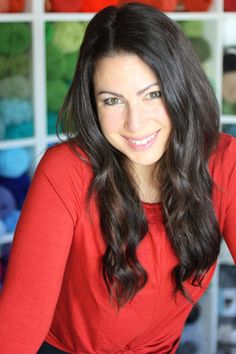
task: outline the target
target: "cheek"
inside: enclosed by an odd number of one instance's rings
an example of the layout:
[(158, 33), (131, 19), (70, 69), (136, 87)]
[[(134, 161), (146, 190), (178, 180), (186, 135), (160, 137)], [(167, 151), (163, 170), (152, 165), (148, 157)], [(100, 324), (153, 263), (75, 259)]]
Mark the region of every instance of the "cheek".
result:
[(99, 116), (99, 120), (101, 128), (104, 134), (105, 135), (117, 132), (122, 126), (122, 120), (120, 115), (116, 113), (113, 112), (109, 114), (100, 114)]

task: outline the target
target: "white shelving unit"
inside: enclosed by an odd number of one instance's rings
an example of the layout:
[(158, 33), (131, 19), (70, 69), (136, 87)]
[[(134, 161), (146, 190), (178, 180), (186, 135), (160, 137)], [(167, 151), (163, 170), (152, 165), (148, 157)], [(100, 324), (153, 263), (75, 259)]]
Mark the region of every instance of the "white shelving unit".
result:
[[(95, 15), (91, 13), (77, 13), (73, 14), (55, 13), (44, 13), (44, 0), (26, 0), (26, 8), (25, 13), (15, 14), (0, 14), (0, 23), (5, 22), (26, 22), (32, 25), (32, 54), (33, 70), (32, 74), (33, 94), (34, 126), (34, 136), (30, 138), (0, 141), (0, 150), (18, 147), (27, 147), (33, 149), (35, 159), (33, 169), (37, 164), (41, 157), (43, 152), (48, 145), (57, 141), (57, 136), (47, 135), (47, 115), (46, 92), (45, 35), (45, 25), (49, 22), (89, 21)], [(223, 12), (223, 0), (214, 0), (211, 8), (208, 12), (198, 13), (178, 12), (168, 13), (168, 16), (177, 21), (186, 20), (192, 21), (197, 20), (204, 21), (205, 25), (205, 36), (210, 42), (213, 55), (210, 63), (212, 76), (215, 81), (215, 90), (220, 106), (222, 102), (222, 98), (223, 49), (225, 45), (236, 45), (236, 13)], [(218, 303), (218, 280), (219, 276), (217, 268), (215, 275), (207, 292), (203, 297), (201, 302), (203, 315), (199, 323), (196, 328), (197, 341), (201, 335), (201, 343), (197, 354), (217, 354)], [(221, 115), (221, 124), (236, 124), (236, 116), (231, 116)], [(232, 262), (227, 250), (224, 248), (221, 259), (225, 263), (230, 263)], [(12, 240), (13, 235), (9, 234), (0, 238), (0, 245), (8, 242)]]

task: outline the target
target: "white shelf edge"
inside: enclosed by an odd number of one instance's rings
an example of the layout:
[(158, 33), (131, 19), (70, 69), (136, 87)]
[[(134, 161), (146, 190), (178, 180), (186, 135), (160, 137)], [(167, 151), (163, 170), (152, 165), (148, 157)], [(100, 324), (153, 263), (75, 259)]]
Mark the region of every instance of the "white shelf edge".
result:
[(94, 17), (95, 13), (84, 13), (80, 12), (82, 13), (44, 13), (42, 17), (44, 21), (48, 22), (65, 21), (63, 22), (76, 21), (82, 21), (84, 22), (89, 21)]
[(23, 138), (25, 139), (20, 139), (1, 141), (0, 144), (0, 150), (8, 148), (26, 147), (34, 147), (35, 143), (35, 138)]
[(0, 23), (5, 22), (33, 22), (33, 14), (31, 13), (14, 13), (12, 14), (8, 13), (0, 14)]
[(236, 115), (222, 115), (221, 118), (221, 124), (236, 124)]

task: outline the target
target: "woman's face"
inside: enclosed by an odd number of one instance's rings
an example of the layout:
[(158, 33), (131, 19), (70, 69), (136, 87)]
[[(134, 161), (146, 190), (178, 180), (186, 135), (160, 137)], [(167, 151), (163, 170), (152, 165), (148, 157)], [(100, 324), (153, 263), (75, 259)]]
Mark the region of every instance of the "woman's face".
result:
[(149, 166), (153, 167), (162, 156), (166, 150), (168, 141), (171, 131), (171, 122), (164, 103), (162, 97), (157, 77), (147, 64), (134, 54), (123, 53), (110, 57), (103, 57), (97, 64), (95, 68), (94, 79), (94, 91), (96, 102), (98, 117), (103, 135), (112, 146), (127, 156), (133, 167), (138, 169)]

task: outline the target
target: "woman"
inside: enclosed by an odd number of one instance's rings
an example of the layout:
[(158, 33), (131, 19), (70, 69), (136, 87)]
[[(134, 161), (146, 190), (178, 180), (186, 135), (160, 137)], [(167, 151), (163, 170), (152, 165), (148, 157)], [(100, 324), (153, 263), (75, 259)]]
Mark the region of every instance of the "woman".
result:
[(46, 152), (37, 169), (18, 224), (0, 303), (0, 348), (4, 354), (61, 353), (176, 353), (184, 323), (192, 307), (205, 291), (213, 275), (223, 235), (236, 261), (235, 219), (236, 205), (236, 142), (234, 138), (219, 133), (219, 112), (214, 94), (187, 39), (170, 19), (153, 7), (132, 3), (118, 7), (108, 7), (97, 14), (88, 25), (81, 48), (74, 79), (60, 114), (68, 135), (68, 141), (51, 148)]

